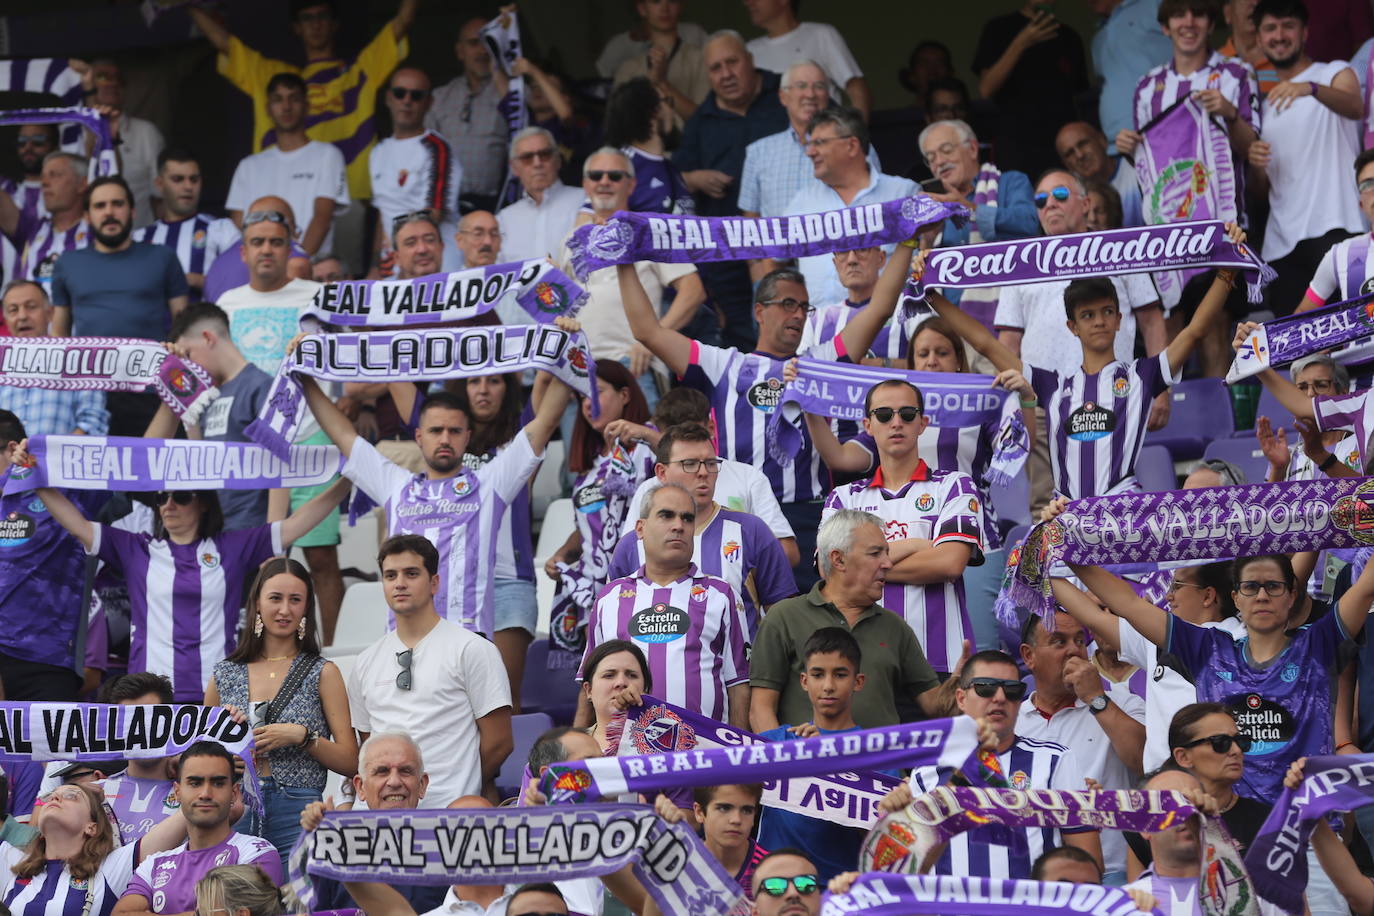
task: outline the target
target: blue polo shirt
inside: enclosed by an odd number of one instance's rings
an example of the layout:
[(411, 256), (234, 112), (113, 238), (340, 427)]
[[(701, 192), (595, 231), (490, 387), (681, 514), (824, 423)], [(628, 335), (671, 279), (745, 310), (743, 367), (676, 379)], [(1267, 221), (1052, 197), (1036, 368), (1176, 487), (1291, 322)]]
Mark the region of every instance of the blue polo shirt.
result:
[(761, 89), (744, 116), (726, 111), (719, 106), (714, 93), (707, 97), (685, 124), (681, 143), (673, 156), (673, 163), (683, 172), (705, 169), (719, 170), (736, 179), (727, 188), (723, 197), (718, 199), (703, 195), (697, 196), (697, 214), (708, 216), (731, 216), (740, 214), (737, 200), (747, 146), (754, 141), (786, 129), (789, 125), (788, 116), (779, 99), (780, 74), (758, 69), (761, 80)]
[(129, 337), (159, 341), (163, 339), (172, 321), (167, 301), (175, 297), (188, 295), (189, 289), (184, 273), (174, 251), (161, 245), (134, 241), (127, 249), (103, 254), (93, 246), (65, 252), (56, 263), (52, 279), (52, 302), (56, 307), (71, 309), (71, 332), (73, 336)]

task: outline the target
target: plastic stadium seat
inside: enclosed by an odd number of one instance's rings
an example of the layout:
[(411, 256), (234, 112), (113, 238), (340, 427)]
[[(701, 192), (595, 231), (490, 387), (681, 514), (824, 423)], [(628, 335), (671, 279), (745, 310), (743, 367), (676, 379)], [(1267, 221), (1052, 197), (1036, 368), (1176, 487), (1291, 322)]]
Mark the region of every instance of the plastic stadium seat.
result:
[(521, 687), (521, 710), (545, 712), (558, 724), (570, 724), (578, 702), (578, 686), (575, 680), (576, 669), (551, 671), (546, 667), (550, 641), (546, 638), (541, 638), (534, 641), (527, 652), (525, 669)]
[(1147, 445), (1159, 445), (1166, 448), (1175, 461), (1197, 458), (1202, 455), (1208, 443), (1219, 438), (1230, 437), (1234, 431), (1234, 421), (1229, 393), (1221, 379), (1206, 378), (1184, 381), (1170, 389), (1171, 411), (1169, 421), (1163, 429), (1147, 434), (1145, 441)]
[(564, 442), (560, 439), (547, 442), (544, 458), (533, 480), (531, 491), (531, 510), (534, 518), (542, 517), (550, 504), (561, 497), (563, 492), (562, 476), (565, 464), (566, 451)]
[(1214, 441), (1207, 446), (1204, 458), (1219, 458), (1237, 465), (1246, 473), (1246, 483), (1265, 482), (1269, 468), (1268, 460), (1264, 457), (1256, 441), (1251, 439), (1232, 438)]
[(331, 658), (338, 654), (356, 654), (386, 634), (389, 612), (380, 582), (358, 582), (349, 586), (344, 595), (335, 634), (335, 642), (327, 653)]
[(1148, 445), (1143, 447), (1135, 465), (1136, 476), (1145, 491), (1161, 491), (1177, 489), (1178, 481), (1172, 458), (1166, 448), (1156, 445)]
[[(1257, 426), (1259, 417), (1268, 417), (1275, 429), (1284, 428), (1287, 432), (1287, 436), (1290, 447), (1300, 447), (1300, 439), (1296, 434), (1293, 416), (1268, 389), (1263, 388), (1258, 402), (1255, 415)], [(1247, 437), (1254, 441), (1255, 429), (1236, 431), (1234, 435), (1237, 439)], [(1286, 376), (1286, 370), (1279, 370), (1284, 372)]]
[(1009, 550), (1021, 543), (1029, 532), (1032, 526), (1028, 524), (1023, 524), (1017, 526), (1010, 531), (1004, 540), (1004, 548)]
[(1003, 529), (1009, 523), (1016, 525), (1028, 524), (1031, 520), (1029, 505), (1030, 494), (1029, 489), (1029, 470), (1023, 466), (1022, 472), (1014, 477), (1009, 486), (1003, 487), (990, 484), (989, 495)]
[(547, 635), (549, 618), (554, 594), (555, 582), (544, 575), (543, 568), (550, 555), (565, 542), (576, 526), (571, 499), (558, 499), (550, 504), (544, 514), (537, 541), (534, 562), (538, 611), (536, 633)]
[(355, 568), (364, 573), (379, 573), (377, 558), (379, 543), (377, 518), (374, 511), (369, 511), (357, 519), (356, 525), (349, 527), (346, 517), (342, 520), (340, 534), (341, 539), (338, 547), (339, 569)]
[(499, 793), (504, 799), (518, 795), (529, 753), (540, 736), (553, 726), (552, 720), (545, 713), (530, 713), (512, 716), (511, 723), (514, 741), (514, 748), (503, 764), (496, 778), (496, 785)]

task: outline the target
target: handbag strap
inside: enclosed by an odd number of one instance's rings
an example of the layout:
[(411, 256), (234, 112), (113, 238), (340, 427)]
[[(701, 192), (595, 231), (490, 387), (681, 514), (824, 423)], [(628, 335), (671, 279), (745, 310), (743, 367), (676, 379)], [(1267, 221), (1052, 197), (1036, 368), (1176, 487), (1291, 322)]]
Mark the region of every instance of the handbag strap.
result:
[(263, 716), (263, 724), (274, 724), (278, 717), (299, 690), (307, 676), (316, 656), (299, 653), (293, 662), (276, 695), (268, 706)]

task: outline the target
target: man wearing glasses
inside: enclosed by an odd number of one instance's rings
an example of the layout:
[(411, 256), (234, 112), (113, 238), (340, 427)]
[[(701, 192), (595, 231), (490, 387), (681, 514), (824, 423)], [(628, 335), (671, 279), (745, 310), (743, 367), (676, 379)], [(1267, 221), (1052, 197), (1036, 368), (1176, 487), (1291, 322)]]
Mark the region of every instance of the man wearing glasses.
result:
[(912, 628), (933, 670), (944, 675), (956, 672), (963, 652), (974, 638), (962, 579), (967, 565), (982, 565), (982, 512), (977, 489), (970, 476), (960, 471), (932, 470), (919, 455), (918, 440), (927, 425), (921, 392), (906, 380), (887, 380), (876, 385), (866, 394), (864, 429), (874, 443), (878, 467), (871, 479), (857, 481), (830, 492), (822, 519), (842, 508), (870, 512), (883, 521), (892, 568), (887, 571), (881, 604), (904, 619)]
[(57, 125), (45, 124), (19, 125), (16, 141), (16, 155), (23, 176), (18, 180), (0, 176), (0, 190), (9, 195), (18, 214), (16, 224), (5, 229), (5, 237), (0, 240), (0, 265), (6, 278), (18, 277), (19, 254), (28, 238), (47, 214), (41, 191), (41, 176), (44, 157), (58, 148)]
[(762, 859), (755, 868), (753, 878), (754, 913), (758, 916), (819, 916), (821, 903), (821, 891), (816, 866), (798, 850), (782, 849), (771, 853)]
[(497, 216), (505, 243), (503, 249), (505, 259), (512, 261), (555, 256), (572, 227), (584, 199), (583, 190), (563, 184), (560, 179), (561, 155), (554, 136), (545, 128), (532, 126), (523, 129), (514, 136), (511, 148), (510, 165), (512, 172), (519, 180), (522, 191), (520, 199), (501, 209)]
[(446, 238), (447, 266), (457, 270), (458, 258), (451, 245), (458, 213), (458, 198), (462, 177), (462, 168), (449, 141), (435, 131), (424, 128), (424, 120), (432, 104), (431, 83), (424, 70), (405, 66), (394, 73), (384, 94), (393, 125), (393, 134), (378, 143), (371, 153), (369, 165), (374, 206), (379, 210), (375, 253), (379, 270), (385, 275), (389, 273), (387, 243), (399, 217), (427, 210), (439, 231), (441, 243)]

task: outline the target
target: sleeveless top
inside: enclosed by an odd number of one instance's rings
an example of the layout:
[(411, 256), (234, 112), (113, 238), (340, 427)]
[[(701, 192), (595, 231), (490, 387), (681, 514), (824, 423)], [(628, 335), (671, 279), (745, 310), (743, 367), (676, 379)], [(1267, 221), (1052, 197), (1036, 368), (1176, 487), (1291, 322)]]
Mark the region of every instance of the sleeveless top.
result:
[[(322, 707), (319, 682), (326, 660), (319, 656), (307, 657), (292, 663), (309, 665), (309, 669), (299, 688), (278, 715), (276, 722), (300, 724), (324, 738), (332, 738)], [(278, 784), (308, 788), (323, 792), (328, 770), (300, 747), (272, 749), (267, 755), (272, 769), (272, 777)], [(215, 664), (213, 672), (221, 703), (243, 709), (254, 724), (260, 724), (261, 712), (255, 712), (249, 700), (247, 664), (225, 660)], [(265, 701), (260, 704), (264, 713), (267, 705)]]

